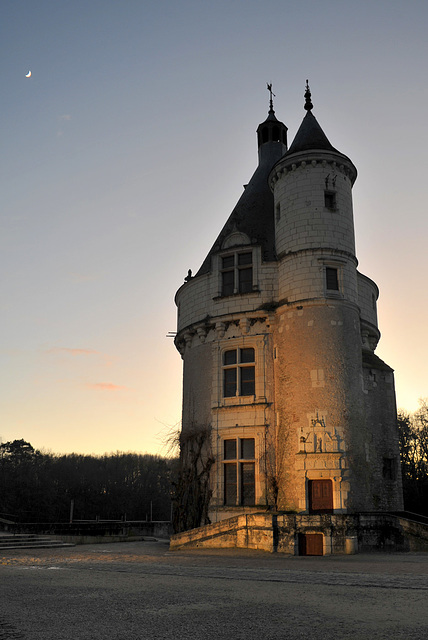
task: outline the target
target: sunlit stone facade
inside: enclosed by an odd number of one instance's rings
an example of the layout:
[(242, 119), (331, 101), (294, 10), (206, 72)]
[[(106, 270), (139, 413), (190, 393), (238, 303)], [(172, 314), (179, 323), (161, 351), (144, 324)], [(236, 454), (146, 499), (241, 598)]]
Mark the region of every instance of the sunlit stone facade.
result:
[(400, 510), (402, 502), (393, 371), (374, 354), (379, 338), (376, 308), (378, 289), (374, 282), (357, 271), (352, 202), (352, 187), (358, 172), (350, 159), (332, 147), (313, 114), (308, 88), (305, 107), (307, 112), (291, 146), (287, 149), (287, 127), (275, 118), (272, 103), (267, 120), (258, 127), (259, 165), (196, 276), (188, 277), (176, 295), (179, 319), (175, 343), (184, 360), (182, 435), (205, 430), (209, 435), (206, 447), (214, 461), (210, 469), (209, 518), (212, 522), (243, 513), (269, 509), (305, 514)]

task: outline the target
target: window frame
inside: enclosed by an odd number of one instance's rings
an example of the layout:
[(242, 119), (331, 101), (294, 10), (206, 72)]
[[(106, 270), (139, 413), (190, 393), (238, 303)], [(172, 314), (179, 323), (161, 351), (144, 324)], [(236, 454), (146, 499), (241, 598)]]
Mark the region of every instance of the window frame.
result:
[(330, 211), (337, 211), (337, 193), (335, 190), (325, 189), (324, 192), (324, 207)]
[(394, 482), (397, 480), (397, 458), (393, 456), (384, 456), (382, 462), (382, 476), (385, 481)]
[[(266, 393), (271, 397), (266, 379), (265, 372), (267, 354), (265, 341), (262, 335), (253, 335), (234, 337), (221, 339), (217, 342), (212, 344), (213, 354), (213, 380), (211, 400), (213, 409), (222, 407), (241, 406), (252, 404), (266, 403), (268, 401)], [(223, 396), (223, 365), (225, 352), (240, 347), (250, 347), (254, 348), (255, 361), (255, 396)]]
[[(343, 298), (344, 293), (343, 290), (344, 275), (343, 271), (345, 264), (345, 262), (341, 260), (324, 258), (325, 259), (318, 259), (321, 266), (322, 279), (323, 278), (321, 291), (323, 291), (325, 297), (334, 298)], [(338, 289), (332, 289), (328, 288), (327, 271), (328, 269), (332, 269), (336, 270), (337, 283)]]
[[(219, 257), (220, 289), (220, 297), (226, 297), (236, 295), (245, 295), (252, 292), (255, 288), (255, 255), (252, 247), (246, 245), (241, 248), (232, 250), (222, 253)], [(240, 262), (241, 256), (250, 256), (250, 262)], [(225, 278), (232, 274), (232, 282), (225, 283)], [(233, 264), (225, 265), (225, 261), (231, 258), (233, 258)], [(247, 279), (244, 278), (250, 271), (250, 277)]]
[[(222, 395), (223, 399), (227, 398), (244, 397), (254, 397), (256, 394), (256, 348), (253, 346), (236, 346), (231, 349), (225, 349), (222, 353)], [(253, 359), (249, 360), (243, 359), (243, 353), (252, 350)], [(225, 355), (233, 353), (237, 354), (232, 362), (226, 362), (227, 356)], [(252, 385), (251, 393), (244, 393), (243, 391), (247, 385)], [(227, 387), (230, 391), (233, 385), (235, 393), (226, 393)], [(244, 376), (251, 371), (253, 375), (249, 379)], [(229, 375), (235, 371), (235, 375)]]
[[(250, 506), (255, 506), (256, 502), (256, 441), (255, 437), (226, 436), (222, 441), (223, 490), (223, 504), (225, 507)], [(235, 457), (230, 457), (226, 455), (227, 443), (235, 442)], [(244, 443), (252, 442), (252, 457), (243, 457), (244, 453)], [(245, 482), (247, 476), (248, 481), (248, 469), (252, 477), (250, 482)]]
[[(325, 287), (327, 292), (339, 292), (340, 290), (339, 270), (337, 266), (329, 265), (325, 265), (324, 269), (325, 273)], [(330, 286), (332, 278), (331, 277), (333, 275), (335, 276), (333, 277), (336, 286), (332, 287)], [(330, 273), (330, 277), (329, 276)]]

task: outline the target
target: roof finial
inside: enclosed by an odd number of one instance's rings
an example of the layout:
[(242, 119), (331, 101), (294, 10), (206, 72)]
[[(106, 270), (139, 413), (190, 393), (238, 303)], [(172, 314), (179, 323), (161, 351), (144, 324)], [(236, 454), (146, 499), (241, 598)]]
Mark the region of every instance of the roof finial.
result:
[(270, 100), (269, 107), (270, 105), (269, 113), (274, 113), (273, 104), (273, 97), (276, 97), (272, 90), (272, 83), (267, 83), (267, 88), (270, 93)]
[(311, 101), (311, 94), (308, 82), (308, 78), (306, 81), (306, 90), (304, 95), (305, 99), (305, 103), (304, 108), (305, 110), (310, 111), (313, 109), (313, 105)]

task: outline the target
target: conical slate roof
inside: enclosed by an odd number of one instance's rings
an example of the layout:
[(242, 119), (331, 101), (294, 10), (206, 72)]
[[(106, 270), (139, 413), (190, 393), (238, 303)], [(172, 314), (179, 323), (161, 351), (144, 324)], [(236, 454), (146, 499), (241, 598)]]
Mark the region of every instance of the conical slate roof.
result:
[(283, 159), (295, 154), (311, 150), (332, 152), (340, 155), (352, 165), (354, 173), (353, 182), (357, 176), (357, 171), (351, 160), (344, 154), (332, 146), (330, 142), (316, 119), (312, 113), (313, 107), (309, 85), (307, 79), (306, 83), (305, 100), (304, 108), (307, 112), (288, 151), (284, 154)]
[(304, 107), (307, 112), (302, 122), (290, 147), (281, 160), (286, 159), (295, 154), (308, 151), (323, 151), (338, 154), (352, 166), (352, 174), (351, 179), (353, 183), (357, 175), (357, 171), (350, 158), (332, 146), (330, 142), (316, 119), (312, 113), (313, 105), (311, 99), (311, 94), (307, 80), (305, 96), (305, 103)]
[(290, 155), (294, 153), (311, 149), (319, 149), (341, 153), (332, 146), (318, 122), (310, 110), (308, 111), (302, 122), (288, 151), (285, 155)]
[(268, 176), (277, 158), (270, 162), (265, 162), (257, 168), (241, 197), (232, 212), (210, 251), (196, 275), (201, 275), (211, 270), (211, 256), (220, 250), (225, 239), (234, 231), (244, 232), (252, 242), (261, 243), (263, 260), (275, 260), (274, 237), (274, 218), (273, 214), (274, 204), (273, 195), (268, 185)]
[[(211, 257), (220, 250), (225, 239), (234, 231), (242, 232), (247, 235), (252, 243), (261, 245), (263, 261), (272, 261), (276, 259), (275, 248), (274, 217), (274, 198), (268, 183), (268, 177), (272, 168), (282, 155), (287, 146), (279, 140), (275, 141), (259, 142), (259, 164), (223, 228), (196, 275), (197, 276), (207, 273), (211, 270)], [(280, 130), (287, 130), (284, 124), (277, 120), (272, 109), (266, 121), (259, 126), (258, 134), (265, 124), (269, 127), (278, 125)]]
[(288, 151), (283, 152), (286, 148), (286, 126), (276, 119), (271, 102), (268, 118), (258, 127), (257, 132), (259, 140), (259, 164), (256, 170), (196, 275), (202, 275), (211, 271), (211, 259), (213, 255), (221, 250), (224, 240), (234, 231), (242, 232), (248, 236), (251, 243), (261, 245), (263, 261), (276, 261), (275, 242), (274, 211), (274, 198), (268, 183), (269, 175), (275, 164), (293, 154), (310, 150), (333, 152), (341, 156), (353, 165), (349, 158), (333, 147), (311, 111), (313, 107), (308, 84), (307, 83), (305, 97), (306, 101), (305, 106), (307, 112)]

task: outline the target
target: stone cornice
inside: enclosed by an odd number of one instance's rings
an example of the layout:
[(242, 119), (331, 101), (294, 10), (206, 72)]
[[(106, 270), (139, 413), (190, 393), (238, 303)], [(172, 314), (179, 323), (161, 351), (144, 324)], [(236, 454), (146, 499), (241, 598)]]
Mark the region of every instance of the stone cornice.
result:
[(212, 405), (211, 409), (214, 411), (226, 411), (231, 409), (235, 410), (239, 409), (243, 409), (247, 412), (249, 407), (255, 408), (260, 407), (264, 407), (271, 406), (273, 402), (269, 402), (265, 400), (260, 400), (256, 399), (256, 400), (243, 401), (242, 403), (218, 404)]
[(272, 191), (276, 182), (290, 172), (293, 172), (301, 168), (314, 168), (320, 165), (323, 167), (331, 166), (332, 169), (340, 172), (350, 180), (352, 185), (355, 181), (357, 174), (357, 170), (351, 161), (345, 156), (339, 153), (321, 150), (310, 150), (296, 153), (282, 158), (275, 166), (269, 176), (269, 185)]
[(293, 251), (281, 252), (278, 256), (278, 260), (286, 260), (287, 258), (291, 258), (304, 255), (312, 255), (317, 254), (326, 258), (327, 259), (330, 257), (336, 258), (340, 260), (340, 258), (347, 260), (351, 260), (357, 267), (358, 261), (355, 255), (349, 252), (343, 250), (337, 249), (330, 247), (313, 247), (311, 248), (306, 248)]
[(294, 454), (299, 457), (319, 458), (324, 459), (335, 458), (346, 457), (346, 451), (317, 452), (311, 452), (299, 451)]
[(308, 298), (300, 300), (296, 300), (291, 302), (284, 300), (279, 301), (277, 308), (285, 307), (290, 308), (295, 308), (299, 310), (309, 306), (311, 307), (316, 306), (346, 306), (354, 310), (359, 314), (360, 310), (359, 306), (355, 303), (343, 298), (331, 297), (323, 297), (321, 298)]
[(174, 341), (176, 348), (183, 355), (186, 344), (190, 345), (195, 335), (199, 337), (200, 344), (205, 342), (209, 332), (215, 331), (217, 340), (223, 338), (228, 328), (233, 324), (240, 329), (242, 335), (247, 335), (250, 331), (251, 327), (258, 322), (263, 323), (268, 323), (272, 312), (264, 310), (255, 310), (245, 313), (237, 313), (221, 315), (213, 317), (207, 317), (203, 320), (187, 326), (178, 332)]

